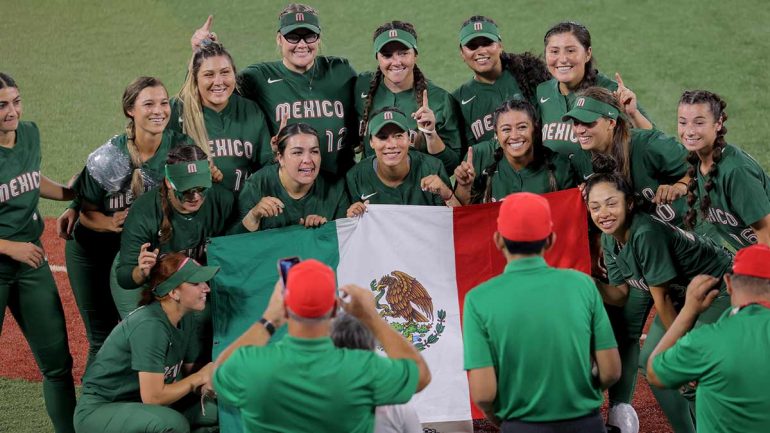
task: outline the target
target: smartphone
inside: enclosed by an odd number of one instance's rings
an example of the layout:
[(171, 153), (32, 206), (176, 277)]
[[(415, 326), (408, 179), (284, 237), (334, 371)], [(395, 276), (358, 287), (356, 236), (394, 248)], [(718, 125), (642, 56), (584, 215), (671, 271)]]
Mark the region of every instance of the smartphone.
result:
[(294, 257), (290, 257), (279, 259), (277, 263), (278, 269), (280, 275), (285, 289), (287, 280), (288, 272), (290, 268), (300, 262), (301, 259), (297, 256), (292, 256)]

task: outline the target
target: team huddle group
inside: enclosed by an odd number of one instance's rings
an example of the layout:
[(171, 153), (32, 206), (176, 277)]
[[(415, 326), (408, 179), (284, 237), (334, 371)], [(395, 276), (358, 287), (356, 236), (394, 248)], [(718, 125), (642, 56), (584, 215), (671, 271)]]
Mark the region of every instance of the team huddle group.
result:
[[(683, 92), (678, 105), (676, 138), (659, 131), (617, 73), (612, 80), (596, 70), (589, 31), (577, 22), (561, 22), (544, 33), (544, 56), (504, 52), (498, 25), (490, 18), (474, 15), (460, 26), (458, 50), (474, 76), (451, 94), (434, 84), (418, 69), (418, 34), (409, 22), (388, 21), (373, 32), (374, 71), (357, 74), (346, 59), (317, 55), (322, 31), (315, 8), (292, 3), (279, 14), (276, 41), (283, 58), (239, 69), (213, 30), (211, 17), (192, 35), (188, 76), (173, 98), (158, 78), (139, 77), (127, 86), (121, 100), (127, 128), (91, 152), (83, 168), (66, 187), (40, 174), (41, 150), (37, 125), (23, 120), (20, 90), (13, 78), (0, 72), (0, 312), (8, 306), (23, 330), (42, 373), (46, 408), (57, 432), (218, 431), (214, 394), (237, 406), (252, 392), (236, 379), (235, 368), (215, 368), (232, 354), (249, 371), (248, 357), (232, 347), (212, 364), (210, 319), (205, 308), (209, 281), (218, 269), (205, 266), (205, 244), (210, 237), (299, 225), (312, 229), (337, 218), (364, 216), (368, 204), (460, 206), (503, 200), (496, 242), (509, 263), (503, 275), (471, 291), (464, 310), (465, 368), (470, 371), (471, 395), (490, 420), (510, 431), (604, 431), (604, 422), (594, 423), (607, 388), (610, 425), (632, 424), (636, 416), (631, 404), (640, 368), (675, 433), (710, 431), (770, 431), (767, 355), (770, 344), (770, 272), (763, 267), (770, 255), (770, 187), (768, 176), (752, 157), (726, 140), (726, 102), (705, 89)], [(536, 194), (580, 187), (591, 221), (592, 279), (575, 280), (591, 289), (546, 316), (566, 329), (553, 341), (585, 351), (570, 368), (570, 350), (527, 356), (515, 331), (527, 308), (536, 311), (544, 280), (559, 289), (576, 275), (552, 273), (540, 256), (555, 241)], [(309, 262), (290, 271), (285, 293), (277, 287), (264, 318), (235, 343), (263, 345), (288, 316), (290, 334), (282, 340), (284, 355), (326, 350), (299, 337), (325, 337), (338, 300), (312, 288), (335, 278), (322, 264)], [(342, 305), (379, 339), (390, 359), (367, 352), (357, 365), (387, 372), (362, 385), (377, 397), (358, 398), (377, 405), (402, 403), (431, 380), (420, 354), (384, 329), (364, 289), (343, 289), (353, 300)], [(57, 221), (60, 235), (66, 238), (66, 268), (90, 344), (82, 398), (76, 403), (64, 316), (56, 287), (40, 241), (44, 222), (36, 207), (40, 196), (72, 203)], [(359, 419), (349, 413), (324, 413), (334, 422), (306, 415), (307, 403), (295, 418), (254, 415), (248, 431), (373, 431), (371, 406)], [(582, 347), (579, 326), (567, 321), (585, 302), (591, 318), (588, 345)], [(658, 312), (640, 350), (643, 327), (653, 305)], [(307, 369), (334, 368), (334, 363), (318, 360)], [(543, 362), (551, 357), (563, 360), (568, 367)]]

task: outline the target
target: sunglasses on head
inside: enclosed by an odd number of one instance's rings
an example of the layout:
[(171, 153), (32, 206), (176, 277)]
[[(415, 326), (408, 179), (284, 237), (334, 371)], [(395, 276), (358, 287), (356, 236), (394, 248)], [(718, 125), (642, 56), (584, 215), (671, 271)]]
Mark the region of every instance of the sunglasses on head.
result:
[(310, 44), (318, 41), (320, 35), (312, 32), (302, 35), (293, 32), (283, 35), (284, 39), (291, 44), (299, 44), (300, 40), (304, 40), (306, 44)]

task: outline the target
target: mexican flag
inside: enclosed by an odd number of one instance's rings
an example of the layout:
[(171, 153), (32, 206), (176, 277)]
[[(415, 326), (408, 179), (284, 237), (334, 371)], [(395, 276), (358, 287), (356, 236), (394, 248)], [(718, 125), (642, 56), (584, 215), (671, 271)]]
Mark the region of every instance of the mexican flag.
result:
[[(374, 291), (377, 309), (384, 318), (418, 348), (430, 367), (433, 379), (430, 385), (412, 399), (423, 423), (441, 423), (444, 431), (472, 431), (471, 419), (484, 417), (470, 405), (469, 387), (463, 365), (461, 318), (464, 295), (475, 286), (502, 272), (506, 261), (493, 242), (499, 203), (456, 208), (424, 206), (372, 205), (361, 218), (332, 221), (317, 229), (306, 229), (300, 226), (213, 239), (208, 248), (208, 264), (222, 266), (214, 280), (211, 301), (214, 330), (214, 357), (258, 319), (266, 305), (278, 276), (276, 264), (279, 259), (290, 256), (317, 259), (337, 269), (338, 284), (356, 284)], [(557, 238), (556, 244), (545, 256), (550, 265), (590, 272), (586, 213), (578, 189), (545, 194), (551, 206)], [(220, 413), (220, 424), (223, 432), (240, 432), (240, 419), (233, 409), (223, 407)], [(285, 327), (276, 333), (275, 340), (285, 334)]]

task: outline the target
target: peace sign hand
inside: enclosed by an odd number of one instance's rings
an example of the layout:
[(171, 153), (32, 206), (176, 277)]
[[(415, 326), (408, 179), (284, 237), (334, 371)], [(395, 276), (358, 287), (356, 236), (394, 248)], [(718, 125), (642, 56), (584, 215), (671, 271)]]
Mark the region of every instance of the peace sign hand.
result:
[(207, 39), (211, 41), (217, 42), (218, 40), (217, 35), (211, 31), (211, 29), (213, 22), (213, 15), (209, 15), (207, 19), (202, 26), (195, 31), (190, 40), (191, 46), (193, 52), (200, 50), (203, 41)]
[(422, 104), (415, 113), (412, 114), (412, 118), (416, 120), (418, 126), (418, 130), (427, 135), (431, 135), (435, 133), (435, 128), (436, 120), (434, 112), (429, 108), (428, 95), (427, 90), (423, 90), (422, 100)]
[(637, 98), (634, 92), (627, 88), (624, 84), (622, 78), (616, 71), (615, 78), (618, 84), (618, 89), (613, 94), (621, 106), (621, 108), (627, 115), (631, 117), (635, 116), (638, 111)]
[(277, 156), (278, 150), (277, 146), (278, 144), (278, 137), (283, 129), (286, 127), (288, 119), (288, 115), (284, 113), (281, 116), (281, 120), (276, 135), (271, 138), (270, 143), (273, 154)]

